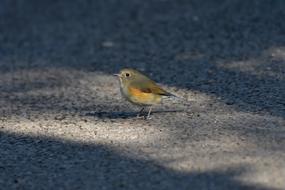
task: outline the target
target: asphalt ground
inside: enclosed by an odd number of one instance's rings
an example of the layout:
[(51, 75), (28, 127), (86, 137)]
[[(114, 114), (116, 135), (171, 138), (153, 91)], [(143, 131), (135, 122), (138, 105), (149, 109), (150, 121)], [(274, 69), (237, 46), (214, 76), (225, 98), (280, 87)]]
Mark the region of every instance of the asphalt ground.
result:
[[(86, 0), (63, 1), (51, 0), (13, 0), (0, 0), (0, 185), (0, 189), (157, 189), (234, 190), (239, 189), (258, 190), (285, 189), (285, 6), (285, 2), (281, 0), (253, 0), (249, 1), (235, 0), (202, 1), (194, 0), (142, 0), (100, 0), (96, 1)], [(125, 101), (120, 95), (118, 81), (112, 74), (126, 67), (135, 68), (145, 73), (171, 92), (185, 98), (188, 102), (167, 100), (161, 105), (154, 107), (151, 121), (136, 118), (138, 108)]]

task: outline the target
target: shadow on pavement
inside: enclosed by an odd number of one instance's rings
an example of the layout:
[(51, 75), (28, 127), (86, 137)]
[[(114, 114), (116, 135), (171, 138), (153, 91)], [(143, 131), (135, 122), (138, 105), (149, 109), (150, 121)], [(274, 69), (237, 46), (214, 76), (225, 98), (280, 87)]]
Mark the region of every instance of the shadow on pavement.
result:
[[(285, 1), (257, 1), (223, 0), (218, 2), (206, 1), (201, 2), (196, 0), (188, 1), (154, 1), (150, 0), (143, 3), (136, 1), (51, 1), (38, 1), (32, 0), (28, 2), (7, 0), (0, 3), (1, 28), (0, 39), (1, 47), (0, 72), (5, 73), (26, 68), (34, 68), (43, 69), (51, 67), (61, 69), (72, 68), (76, 70), (93, 71), (100, 71), (110, 74), (116, 72), (123, 67), (132, 67), (142, 70), (150, 75), (155, 80), (174, 87), (200, 91), (216, 97), (242, 111), (258, 112), (263, 111), (275, 116), (284, 117), (285, 113), (285, 100), (284, 77), (260, 76), (250, 73), (242, 72), (237, 69), (229, 70), (219, 66), (219, 63), (230, 63), (234, 61), (245, 61), (262, 57), (263, 53), (271, 48), (285, 47), (284, 35), (285, 25), (283, 21)], [(262, 72), (270, 67), (273, 74), (284, 76), (284, 64), (285, 56), (276, 59), (269, 55), (262, 60), (271, 64), (263, 66), (257, 65)], [(37, 83), (33, 80), (30, 88), (38, 88), (46, 83)], [(0, 87), (12, 91), (10, 87)]]
[[(12, 106), (11, 112), (1, 114), (20, 115), (27, 107), (38, 113), (63, 111), (68, 114), (72, 112), (88, 112), (86, 116), (105, 118), (135, 118), (136, 112), (111, 111), (115, 108), (97, 101), (90, 106), (91, 93), (83, 97), (77, 97), (82, 91), (76, 91), (75, 99), (59, 96), (55, 97), (47, 92), (58, 87), (68, 87), (70, 81), (62, 81), (64, 76), (52, 78), (43, 78), (38, 74), (29, 81), (22, 81), (17, 72), (24, 74), (28, 69), (36, 74), (38, 70), (43, 71), (51, 69), (65, 72), (67, 79), (69, 71), (113, 73), (124, 67), (132, 67), (144, 71), (157, 81), (174, 87), (198, 91), (217, 98), (238, 110), (246, 112), (263, 112), (285, 119), (284, 55), (277, 58), (270, 55), (264, 55), (268, 50), (285, 46), (284, 30), (285, 2), (260, 0), (245, 1), (239, 0), (202, 1), (194, 0), (171, 1), (101, 0), (96, 1), (82, 0), (69, 1), (43, 0), (16, 1), (2, 0), (0, 4), (0, 84), (1, 106)], [(3, 189), (54, 189), (58, 187), (65, 189), (103, 189), (173, 189), (256, 189), (260, 190), (273, 189), (255, 185), (246, 185), (236, 179), (247, 171), (245, 166), (207, 171), (180, 172), (162, 166), (154, 162), (128, 157), (111, 148), (102, 145), (68, 142), (42, 137), (31, 137), (0, 132), (0, 184)], [(264, 129), (238, 128), (238, 134), (249, 131), (249, 138), (256, 136), (256, 143), (263, 144), (269, 139), (278, 144), (283, 152), (284, 133), (277, 128)], [(243, 61), (258, 59), (257, 68), (261, 72), (269, 68), (271, 76), (225, 68), (220, 65)], [(33, 90), (37, 90), (45, 89), (44, 95), (33, 94)], [(8, 75), (13, 75), (10, 82), (5, 81)], [(262, 61), (269, 64), (259, 65)], [(271, 148), (269, 143), (266, 152)], [(245, 64), (245, 69), (251, 65)], [(102, 112), (106, 108), (110, 111)], [(257, 125), (254, 120), (252, 126)], [(235, 127), (237, 123), (230, 123)], [(73, 105), (76, 100), (78, 105)]]
[[(140, 114), (140, 115), (142, 117), (138, 117), (137, 118), (139, 111), (135, 112), (112, 112), (101, 111), (97, 112), (93, 112), (87, 113), (83, 116), (90, 116), (100, 118), (117, 119), (124, 119), (133, 118), (142, 119), (144, 118), (140, 118), (146, 116), (148, 112), (145, 111)], [(185, 112), (185, 110), (153, 110), (151, 113), (151, 115), (161, 114), (166, 113), (174, 113)]]
[(44, 137), (34, 137), (0, 132), (0, 150), (1, 154), (0, 159), (0, 184), (2, 189), (104, 189), (196, 189), (209, 189), (226, 190), (230, 189), (237, 190), (241, 189), (246, 190), (272, 190), (275, 188), (268, 188), (257, 185), (244, 184), (236, 179), (243, 175), (247, 170), (245, 166), (241, 166), (230, 168), (225, 168), (221, 170), (181, 172), (164, 167), (152, 161), (136, 159), (102, 145), (80, 143), (55, 139)]

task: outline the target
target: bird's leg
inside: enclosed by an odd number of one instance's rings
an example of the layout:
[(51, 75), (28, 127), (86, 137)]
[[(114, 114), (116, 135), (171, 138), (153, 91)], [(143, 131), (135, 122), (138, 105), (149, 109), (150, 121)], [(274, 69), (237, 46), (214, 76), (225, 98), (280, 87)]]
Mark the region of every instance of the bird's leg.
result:
[(146, 119), (151, 119), (150, 115), (152, 110), (152, 107), (150, 107), (150, 108), (147, 115)]
[(142, 108), (137, 115), (137, 118), (140, 118), (140, 114), (144, 111), (144, 107), (142, 107)]

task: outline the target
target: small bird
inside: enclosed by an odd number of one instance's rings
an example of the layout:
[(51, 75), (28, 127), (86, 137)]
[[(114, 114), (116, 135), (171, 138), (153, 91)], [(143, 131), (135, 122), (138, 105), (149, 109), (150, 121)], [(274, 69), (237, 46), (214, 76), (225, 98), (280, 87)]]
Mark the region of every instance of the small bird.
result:
[(166, 91), (159, 86), (152, 80), (140, 72), (136, 70), (128, 68), (124, 69), (123, 69), (118, 73), (120, 74), (115, 74), (113, 75), (118, 76), (120, 83), (120, 90), (122, 95), (130, 102), (134, 104), (142, 107), (142, 108), (138, 114), (138, 118), (143, 111), (145, 107), (149, 107), (149, 110), (146, 119), (150, 119), (150, 115), (152, 110), (152, 105), (156, 104), (161, 103), (163, 95), (164, 96), (169, 97), (174, 96), (172, 97), (176, 97), (176, 96)]

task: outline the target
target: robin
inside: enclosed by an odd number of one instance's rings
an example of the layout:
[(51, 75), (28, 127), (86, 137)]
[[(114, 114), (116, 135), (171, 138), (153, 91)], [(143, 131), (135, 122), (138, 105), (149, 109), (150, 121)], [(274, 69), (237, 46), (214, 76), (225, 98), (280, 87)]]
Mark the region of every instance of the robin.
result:
[(177, 97), (163, 89), (159, 86), (152, 80), (137, 70), (126, 68), (127, 69), (123, 69), (118, 73), (120, 74), (115, 74), (113, 75), (118, 76), (120, 83), (120, 90), (122, 95), (130, 102), (134, 104), (142, 107), (142, 108), (139, 113), (138, 116), (142, 113), (145, 107), (149, 107), (149, 110), (146, 119), (150, 119), (150, 115), (152, 110), (153, 105), (161, 103), (162, 99), (162, 97), (172, 97), (170, 96)]

